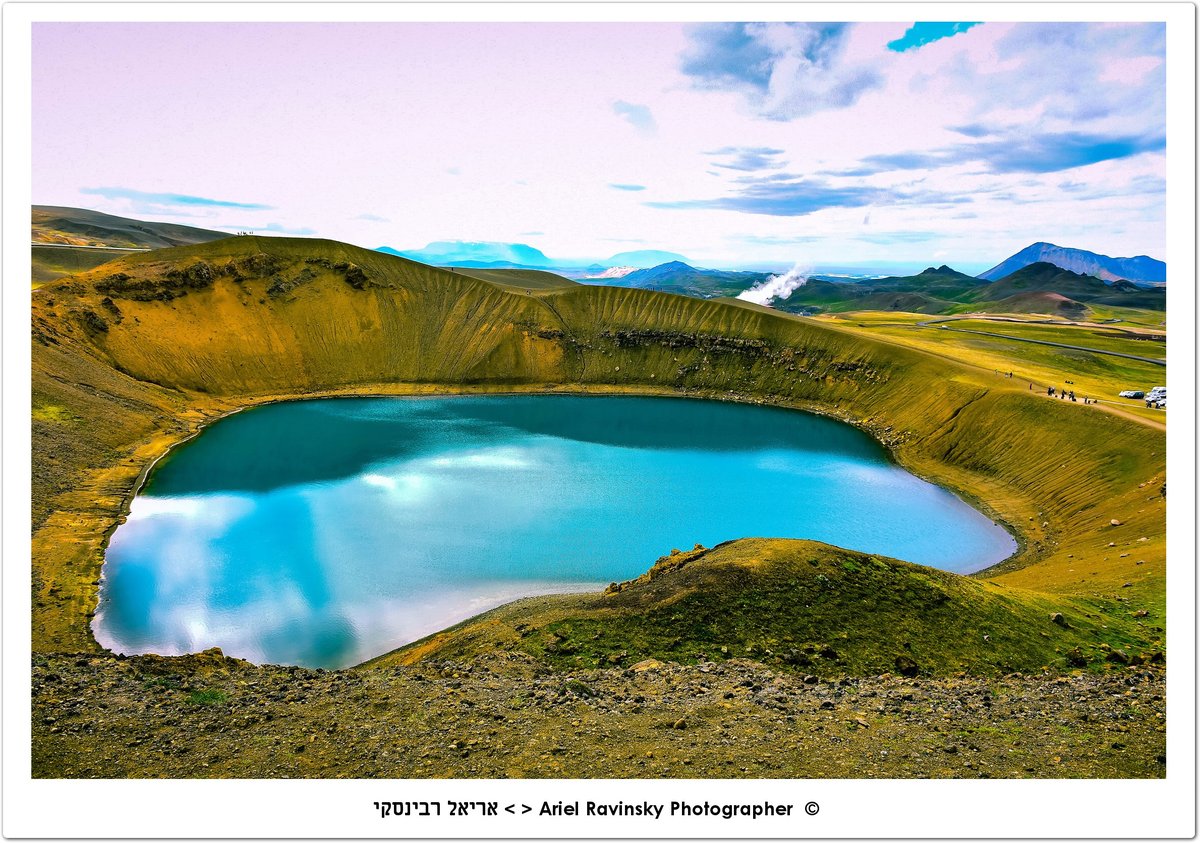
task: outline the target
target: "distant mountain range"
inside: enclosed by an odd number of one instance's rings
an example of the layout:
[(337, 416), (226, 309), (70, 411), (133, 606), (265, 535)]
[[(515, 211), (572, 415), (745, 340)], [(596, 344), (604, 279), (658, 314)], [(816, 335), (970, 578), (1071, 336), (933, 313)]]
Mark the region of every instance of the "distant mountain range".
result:
[[(496, 242), (436, 241), (420, 249), (401, 251), (385, 245), (377, 250), (433, 265), (478, 268), (581, 268), (572, 277), (614, 278), (615, 274), (604, 272), (613, 268), (645, 270), (656, 270), (664, 266), (673, 267), (654, 275), (638, 276), (622, 286), (638, 286), (653, 290), (662, 287), (690, 294), (706, 296), (736, 294), (735, 285), (756, 275), (762, 280), (769, 276), (766, 272), (752, 273), (697, 268), (688, 264), (688, 258), (673, 252), (651, 249), (622, 252), (586, 266), (584, 260), (556, 259), (527, 244)], [(1050, 263), (1062, 269), (1108, 281), (1126, 280), (1142, 285), (1164, 284), (1166, 280), (1166, 263), (1146, 256), (1113, 257), (1038, 241), (976, 277), (984, 281), (997, 281), (1033, 263)]]
[(379, 247), (379, 251), (432, 265), (445, 266), (465, 266), (482, 267), (503, 265), (536, 268), (550, 267), (554, 263), (539, 250), (529, 245), (494, 242), (434, 241), (421, 249), (402, 251), (387, 246)]
[(1140, 308), (1165, 311), (1165, 290), (1161, 287), (1145, 288), (1124, 280), (1108, 283), (1096, 277), (1070, 271), (1047, 262), (1034, 262), (992, 282), (956, 272), (948, 267), (930, 268), (913, 277), (873, 279), (853, 284), (812, 281), (797, 290), (787, 300), (774, 303), (779, 309), (794, 310), (817, 304), (828, 310), (901, 310), (934, 314), (966, 312), (1016, 312), (1045, 313), (1073, 319), (1087, 318), (1092, 306)]
[(1166, 263), (1146, 256), (1115, 258), (1079, 249), (1067, 248), (1039, 241), (1023, 249), (978, 277), (990, 281), (998, 280), (1026, 266), (1039, 262), (1049, 263), (1066, 270), (1095, 277), (1105, 281), (1127, 280), (1138, 283), (1166, 283)]
[(945, 312), (955, 302), (970, 296), (987, 282), (944, 265), (928, 268), (913, 276), (895, 276), (857, 280), (833, 279), (815, 275), (784, 299), (775, 301), (773, 307), (796, 312), (810, 310), (815, 307), (835, 311), (858, 310), (898, 310), (933, 314)]
[(1036, 293), (1053, 293), (1081, 303), (1114, 306), (1134, 307), (1161, 310), (1165, 308), (1165, 290), (1160, 287), (1143, 287), (1126, 280), (1119, 280), (1108, 283), (1097, 277), (1064, 269), (1048, 262), (1038, 262), (1024, 267), (979, 289), (973, 300), (999, 302), (1014, 296)]
[(622, 266), (630, 266), (641, 269), (648, 268), (675, 261), (686, 262), (688, 259), (682, 255), (673, 252), (657, 250), (635, 250), (617, 253), (601, 263), (607, 267)]
[(770, 277), (770, 273), (716, 270), (697, 268), (678, 260), (631, 272), (620, 278), (607, 281), (610, 286), (632, 287), (665, 292), (670, 292), (702, 298), (709, 298), (721, 296), (733, 296)]
[[(452, 266), (476, 268), (525, 268), (576, 267), (584, 265), (584, 260), (551, 259), (539, 250), (526, 244), (482, 241), (435, 241), (420, 249), (401, 251), (388, 246), (377, 247), (378, 251), (437, 266)], [(592, 263), (586, 269), (599, 272), (614, 267), (648, 268), (667, 262), (687, 259), (676, 253), (658, 250), (636, 250), (619, 253), (605, 260)]]
[[(819, 274), (783, 277), (779, 295), (767, 301), (774, 308), (796, 312), (867, 310), (901, 310), (934, 314), (971, 311), (1049, 313), (1076, 319), (1088, 317), (1092, 307), (1126, 307), (1165, 310), (1166, 263), (1144, 256), (1121, 259), (1041, 242), (1026, 248), (976, 278), (946, 266), (930, 267), (912, 276), (849, 278)], [(384, 246), (376, 250), (425, 263), (490, 272), (555, 268), (566, 275), (622, 287), (634, 287), (704, 298), (733, 297), (757, 286), (768, 297), (774, 288), (758, 286), (781, 280), (781, 274), (697, 268), (676, 253), (651, 249), (622, 252), (586, 267), (557, 260), (524, 243), (437, 241), (417, 250), (403, 251)], [(228, 237), (228, 233), (169, 223), (149, 222), (71, 207), (36, 205), (32, 207), (33, 279), (34, 285), (96, 266), (129, 250), (152, 249), (200, 243)], [(543, 275), (524, 274), (518, 279), (521, 287), (539, 286)]]
[[(812, 275), (786, 294), (767, 302), (776, 309), (801, 313), (817, 311), (890, 310), (935, 314), (966, 312), (1014, 312), (1045, 313), (1072, 319), (1087, 318), (1093, 306), (1165, 310), (1165, 290), (1160, 287), (1143, 287), (1122, 279), (1111, 283), (1089, 275), (1066, 270), (1048, 262), (1034, 262), (993, 282), (959, 272), (948, 266), (931, 267), (913, 276), (849, 279)], [(735, 296), (755, 286), (779, 277), (770, 274), (702, 269), (677, 261), (629, 273), (621, 278), (607, 281), (609, 285), (679, 293), (696, 297)]]
[(617, 266), (606, 268), (600, 265), (592, 265), (587, 268), (589, 273), (595, 273), (584, 276), (585, 279), (614, 279), (621, 278), (637, 270), (637, 267), (629, 266)]

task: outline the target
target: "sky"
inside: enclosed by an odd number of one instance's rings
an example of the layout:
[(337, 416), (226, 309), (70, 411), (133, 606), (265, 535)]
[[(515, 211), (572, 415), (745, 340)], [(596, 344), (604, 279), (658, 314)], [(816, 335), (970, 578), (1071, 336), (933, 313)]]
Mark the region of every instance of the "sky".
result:
[(33, 201), (221, 230), (333, 238), (368, 247), (414, 249), (440, 239), (529, 243), (556, 260), (591, 260), (634, 249), (669, 249), (705, 266), (924, 264), (984, 269), (1037, 240), (1118, 256), (1165, 257), (1165, 27), (1161, 24), (885, 23), (557, 23), (337, 24), (37, 23), (33, 35)]

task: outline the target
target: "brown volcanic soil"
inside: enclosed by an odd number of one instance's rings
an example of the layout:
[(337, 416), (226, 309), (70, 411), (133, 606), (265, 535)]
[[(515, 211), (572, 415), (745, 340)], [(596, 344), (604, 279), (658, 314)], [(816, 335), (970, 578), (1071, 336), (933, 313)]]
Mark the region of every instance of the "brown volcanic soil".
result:
[(33, 775), (72, 777), (648, 777), (714, 778), (869, 777), (1158, 777), (1165, 776), (1164, 671), (1148, 666), (1100, 675), (913, 678), (886, 676), (834, 680), (779, 674), (746, 659), (686, 666), (657, 662), (627, 668), (557, 673), (523, 654), (499, 653), (466, 662), (434, 662), (411, 667), (330, 672), (249, 664), (210, 653), (182, 658), (40, 655), (33, 659)]

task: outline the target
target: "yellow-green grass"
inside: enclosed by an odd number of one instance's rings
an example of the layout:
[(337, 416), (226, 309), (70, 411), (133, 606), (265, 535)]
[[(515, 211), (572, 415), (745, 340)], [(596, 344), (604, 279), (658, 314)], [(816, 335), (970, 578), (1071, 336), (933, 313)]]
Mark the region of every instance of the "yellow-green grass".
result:
[(990, 332), (1015, 337), (1067, 344), (1166, 361), (1165, 332), (1149, 333), (1141, 329), (1133, 333), (1118, 327), (1087, 325), (1060, 325), (1031, 322), (1016, 322), (965, 318), (943, 323), (953, 328)]
[[(1158, 427), (1166, 424), (1165, 412), (1146, 408), (1143, 401), (1118, 398), (1118, 392), (1165, 384), (1166, 371), (1164, 366), (1108, 355), (941, 329), (938, 324), (919, 326), (928, 318), (916, 313), (900, 319), (899, 314), (857, 313), (835, 323), (870, 336), (933, 352), (988, 372), (1013, 372), (1013, 383), (1045, 396), (1047, 386), (1074, 390), (1081, 400), (1084, 395), (1102, 400), (1104, 410), (1114, 409)], [(1163, 344), (1098, 336), (1089, 327), (1043, 326), (980, 320), (956, 320), (944, 323), (949, 328), (964, 328), (1014, 336), (1028, 336), (1055, 342), (1115, 350), (1147, 357), (1159, 357)]]
[[(853, 324), (913, 324), (944, 319), (971, 320), (996, 324), (1028, 323), (1035, 324), (1053, 320), (1061, 323), (1064, 317), (1054, 314), (1012, 313), (965, 313), (954, 315), (932, 315), (924, 313), (884, 310), (860, 310), (838, 313), (821, 314), (813, 318)], [(1160, 311), (1099, 306), (1093, 309), (1092, 319), (1087, 322), (1076, 322), (1077, 327), (1099, 330), (1107, 328), (1117, 332), (1126, 330), (1155, 333), (1165, 330), (1165, 314)], [(1105, 321), (1115, 318), (1122, 320), (1112, 323)]]
[(369, 662), (370, 667), (410, 664), (425, 659), (467, 660), (497, 650), (520, 650), (563, 670), (630, 666), (646, 657), (679, 662), (749, 658), (789, 670), (827, 676), (902, 672), (941, 675), (963, 672), (982, 675), (1128, 663), (1153, 658), (1162, 649), (1161, 619), (1128, 621), (1141, 602), (1096, 607), (1083, 600), (1011, 589), (895, 560), (804, 541), (773, 539), (744, 539), (714, 548), (672, 553), (635, 581), (610, 587), (604, 594), (542, 596), (501, 607)]
[(42, 404), (32, 407), (31, 416), (33, 420), (50, 423), (69, 424), (80, 419), (62, 406), (51, 404)]
[(879, 438), (905, 467), (953, 489), (1015, 531), (1022, 545), (1016, 557), (981, 578), (1018, 604), (1034, 589), (1111, 613), (1112, 628), (1133, 637), (1137, 622), (1121, 614), (1121, 597), (1133, 597), (1160, 624), (1165, 584), (1164, 435), (1161, 430), (1076, 404), (1049, 401), (976, 365), (965, 365), (859, 328), (783, 315), (764, 309), (631, 289), (578, 285), (536, 294), (331, 241), (241, 237), (132, 256), (47, 286), (33, 295), (33, 406), (63, 408), (63, 419), (34, 416), (34, 648), (60, 651), (96, 649), (88, 628), (104, 546), (146, 468), (167, 449), (223, 413), (264, 401), (329, 394), (401, 394), (451, 392), (576, 391), (682, 395), (770, 403), (820, 412), (856, 424)]
[(123, 250), (32, 245), (31, 249), (32, 255), (31, 287), (35, 289), (48, 282), (64, 276), (89, 270), (117, 258), (133, 253), (132, 250)]
[(887, 325), (909, 325), (914, 326), (920, 323), (938, 319), (942, 317), (921, 313), (913, 313), (901, 311), (854, 311), (829, 315), (821, 314), (811, 318), (838, 324), (862, 327), (871, 327)]
[[(1086, 303), (1086, 320), (1092, 323), (1110, 323), (1124, 327), (1160, 328), (1166, 325), (1166, 313), (1161, 310), (1106, 305), (1094, 303)], [(1030, 321), (1037, 321), (1049, 319), (1079, 321), (1059, 312), (1006, 312), (1002, 310), (988, 311), (979, 310), (975, 304), (960, 304), (945, 310), (946, 315), (965, 317), (976, 315), (983, 316), (999, 316), (1009, 318), (1024, 318)]]
[(1124, 307), (1098, 305), (1090, 306), (1093, 320), (1098, 321), (1116, 319), (1122, 320), (1118, 324), (1130, 327), (1138, 327), (1161, 328), (1166, 326), (1166, 312)]
[(60, 206), (34, 205), (31, 209), (31, 241), (35, 244), (63, 244), (77, 246), (104, 246), (125, 249), (157, 248), (203, 242), (228, 237), (228, 233), (173, 223), (166, 223), (126, 218), (88, 209)]

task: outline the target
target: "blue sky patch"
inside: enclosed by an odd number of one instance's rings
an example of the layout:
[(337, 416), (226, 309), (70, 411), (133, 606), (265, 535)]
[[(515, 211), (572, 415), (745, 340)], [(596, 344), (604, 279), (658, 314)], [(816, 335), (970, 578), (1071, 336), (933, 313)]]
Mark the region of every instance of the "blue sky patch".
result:
[(859, 177), (900, 170), (936, 169), (970, 163), (981, 163), (990, 173), (1047, 173), (1068, 170), (1106, 161), (1126, 158), (1148, 152), (1160, 152), (1165, 149), (1166, 139), (1162, 134), (1110, 136), (1077, 132), (1046, 133), (1025, 135), (1018, 131), (1010, 130), (980, 142), (960, 144), (927, 151), (918, 151), (865, 156), (856, 167), (838, 171), (827, 171), (826, 176)]
[(901, 52), (918, 48), (932, 42), (964, 32), (980, 22), (916, 22), (907, 30), (901, 38), (888, 42), (887, 46), (890, 50)]
[(653, 134), (657, 129), (657, 124), (650, 109), (644, 105), (618, 100), (612, 105), (614, 113), (624, 119), (638, 130), (644, 134)]
[(244, 203), (171, 193), (153, 193), (118, 187), (99, 187), (95, 188), (81, 188), (80, 193), (100, 196), (110, 199), (128, 199), (161, 205), (210, 207), (249, 210), (271, 210), (270, 206), (252, 203)]

